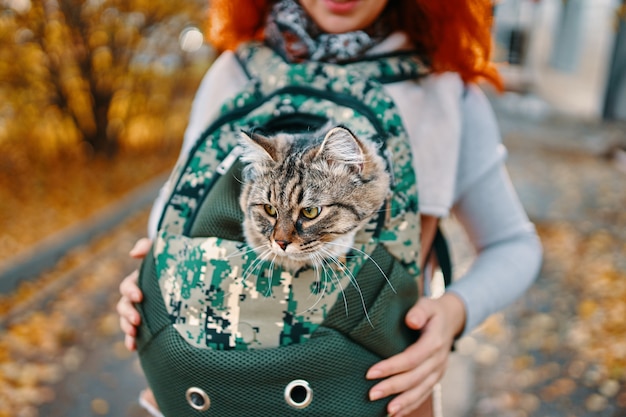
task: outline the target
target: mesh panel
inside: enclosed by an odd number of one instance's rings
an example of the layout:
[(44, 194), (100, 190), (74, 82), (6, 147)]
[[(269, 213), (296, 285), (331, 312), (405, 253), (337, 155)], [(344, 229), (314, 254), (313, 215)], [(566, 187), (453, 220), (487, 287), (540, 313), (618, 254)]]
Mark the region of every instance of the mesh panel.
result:
[(243, 216), (239, 203), (239, 199), (241, 187), (241, 172), (243, 165), (239, 160), (224, 174), (220, 177), (211, 189), (198, 210), (197, 214), (190, 231), (190, 236), (194, 237), (213, 236), (236, 241), (244, 241), (242, 228)]
[[(365, 318), (349, 332), (349, 336), (352, 340), (383, 357), (388, 357), (401, 352), (409, 345), (416, 341), (420, 333), (410, 329), (405, 325), (405, 316), (407, 312), (414, 304), (417, 298), (417, 284), (398, 261), (394, 261), (388, 276), (391, 285), (385, 282), (374, 303), (367, 309), (371, 323)], [(380, 280), (380, 272), (378, 271), (378, 280)]]
[[(367, 393), (375, 382), (365, 380), (364, 376), (368, 368), (381, 358), (342, 337), (332, 330), (318, 331), (318, 336), (301, 345), (252, 351), (219, 351), (195, 349), (186, 343), (173, 328), (169, 327), (158, 335), (141, 354), (141, 362), (150, 385), (159, 401), (160, 407), (166, 417), (199, 416), (265, 416), (270, 417), (296, 415), (323, 416), (371, 416), (386, 415), (385, 410), (386, 401), (368, 402)], [(307, 408), (297, 410), (287, 405), (284, 399), (284, 389), (291, 381), (301, 379), (308, 382), (313, 392), (313, 400)], [(186, 401), (185, 392), (189, 387), (199, 387), (207, 393), (211, 402), (210, 410), (203, 412), (195, 411)]]
[(374, 251), (371, 256), (377, 264), (370, 260), (365, 263), (358, 273), (356, 279), (359, 285), (360, 293), (353, 284), (344, 289), (344, 296), (349, 307), (347, 312), (343, 300), (339, 299), (330, 311), (325, 321), (325, 325), (347, 334), (365, 318), (364, 314), (363, 305), (369, 310), (374, 303), (378, 294), (387, 283), (376, 264), (387, 274), (391, 269), (393, 261), (391, 257), (385, 255), (386, 252), (379, 246)]
[[(420, 333), (410, 330), (404, 323), (404, 316), (417, 299), (417, 284), (413, 278), (391, 254), (380, 244), (371, 255), (371, 259), (362, 267), (357, 276), (361, 296), (353, 284), (344, 291), (350, 309), (347, 314), (342, 300), (338, 301), (329, 312), (324, 324), (345, 334), (354, 341), (383, 357), (388, 357), (400, 352), (417, 339)], [(365, 316), (363, 309), (364, 302), (369, 318)]]
[[(401, 350), (417, 336), (405, 329), (403, 318), (406, 310), (414, 301), (411, 290), (416, 285), (389, 254), (380, 247), (374, 253), (378, 264), (383, 267), (398, 294), (394, 293), (375, 265), (370, 262), (362, 270), (358, 278), (374, 324), (373, 329), (360, 312), (346, 315), (342, 305), (331, 309), (330, 323), (350, 333), (347, 338), (334, 329), (320, 327), (309, 341), (301, 344), (278, 348), (246, 351), (219, 351), (195, 348), (185, 342), (170, 324), (164, 306), (157, 279), (153, 275), (153, 260), (147, 256), (140, 281), (145, 297), (140, 309), (143, 319), (138, 340), (141, 365), (166, 417), (207, 416), (283, 416), (298, 415), (321, 416), (371, 416), (386, 415), (385, 408), (388, 399), (375, 402), (368, 402), (367, 393), (376, 381), (366, 381), (364, 376), (368, 368), (382, 358)], [(292, 380), (303, 379), (309, 383), (313, 392), (313, 402), (304, 409), (291, 408), (284, 400), (284, 389)], [(201, 412), (193, 409), (187, 402), (185, 394), (189, 387), (199, 387), (207, 393), (211, 401), (210, 410)], [(358, 293), (352, 288), (347, 296), (358, 297)]]

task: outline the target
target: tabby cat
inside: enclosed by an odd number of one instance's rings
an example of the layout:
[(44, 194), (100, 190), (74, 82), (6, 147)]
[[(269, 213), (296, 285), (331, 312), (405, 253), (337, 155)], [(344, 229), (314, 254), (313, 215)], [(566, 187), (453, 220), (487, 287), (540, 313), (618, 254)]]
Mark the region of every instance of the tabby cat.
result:
[(248, 245), (254, 249), (261, 258), (267, 258), (285, 268), (293, 271), (306, 266), (324, 267), (330, 258), (334, 263), (352, 248), (356, 234), (381, 208), (388, 194), (390, 182), (383, 158), (379, 156), (376, 146), (367, 140), (359, 139), (344, 127), (334, 127), (325, 134), (279, 134), (270, 138), (255, 134), (242, 134), (241, 145), (245, 148), (241, 158), (247, 165), (243, 172), (244, 182), (239, 203), (244, 213), (243, 230)]

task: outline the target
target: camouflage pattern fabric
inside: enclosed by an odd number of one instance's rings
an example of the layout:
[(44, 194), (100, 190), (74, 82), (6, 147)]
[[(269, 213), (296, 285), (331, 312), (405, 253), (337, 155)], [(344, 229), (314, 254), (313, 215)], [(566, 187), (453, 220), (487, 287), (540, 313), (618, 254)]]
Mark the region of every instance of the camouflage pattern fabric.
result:
[[(157, 274), (166, 309), (175, 329), (192, 346), (217, 350), (266, 348), (300, 343), (306, 340), (324, 320), (333, 304), (345, 302), (341, 291), (351, 284), (358, 287), (359, 271), (379, 242), (397, 259), (416, 281), (418, 276), (419, 228), (418, 198), (409, 142), (398, 111), (378, 80), (415, 79), (427, 74), (428, 68), (414, 56), (409, 54), (342, 65), (316, 63), (288, 64), (272, 50), (260, 44), (250, 44), (238, 50), (238, 58), (251, 79), (246, 88), (223, 106), (220, 117), (209, 127), (197, 142), (187, 160), (176, 167), (172, 174), (170, 197), (164, 209), (154, 250)], [(393, 179), (391, 196), (385, 209), (384, 228), (376, 234), (376, 224), (371, 224), (359, 232), (352, 254), (344, 260), (345, 266), (328, 263), (328, 268), (285, 271), (260, 258), (242, 242), (223, 239), (218, 236), (196, 237), (187, 236), (196, 212), (214, 183), (237, 155), (231, 153), (236, 148), (239, 132), (267, 125), (277, 118), (303, 114), (331, 120), (333, 124), (346, 126), (359, 137), (380, 143), (388, 160)], [(345, 313), (367, 315), (368, 305), (349, 305)], [(380, 280), (387, 279), (381, 271)]]

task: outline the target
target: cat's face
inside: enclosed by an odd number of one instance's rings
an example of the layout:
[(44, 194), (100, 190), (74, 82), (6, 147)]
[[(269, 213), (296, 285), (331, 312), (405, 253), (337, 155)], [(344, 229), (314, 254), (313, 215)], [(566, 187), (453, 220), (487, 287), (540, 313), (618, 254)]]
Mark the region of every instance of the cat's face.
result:
[(336, 258), (348, 252), (353, 244), (355, 233), (381, 209), (389, 190), (389, 176), (385, 169), (385, 164), (373, 144), (356, 138), (348, 129), (336, 127), (324, 134), (297, 135), (281, 134), (271, 137), (242, 134), (243, 160), (248, 164), (244, 170), (244, 181), (240, 201), (244, 216), (243, 230), (247, 242), (261, 258), (279, 263), (288, 268), (296, 268), (311, 264), (323, 265), (324, 259)]

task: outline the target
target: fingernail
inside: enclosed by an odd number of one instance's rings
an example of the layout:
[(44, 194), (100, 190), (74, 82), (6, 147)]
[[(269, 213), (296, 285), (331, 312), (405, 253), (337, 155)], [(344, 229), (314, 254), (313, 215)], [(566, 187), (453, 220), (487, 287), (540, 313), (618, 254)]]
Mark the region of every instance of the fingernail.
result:
[(372, 390), (369, 395), (370, 401), (375, 401), (383, 397), (383, 395), (382, 391), (378, 390)]
[(392, 416), (396, 414), (400, 409), (400, 406), (396, 404), (392, 404), (394, 405), (390, 405), (388, 409), (390, 415)]
[(368, 371), (366, 375), (366, 379), (377, 379), (382, 377), (382, 373), (380, 370), (376, 369), (372, 369)]
[(133, 255), (137, 249), (138, 245), (139, 247), (139, 242), (136, 242), (134, 246), (130, 249), (129, 254)]
[(416, 314), (412, 314), (407, 317), (407, 321), (412, 325), (416, 327), (420, 327), (421, 326), (419, 318), (420, 317)]
[(139, 250), (141, 248), (144, 246), (144, 241), (145, 240), (141, 239), (137, 241), (136, 241), (134, 246), (133, 247), (130, 251), (130, 255), (132, 255), (136, 254)]

